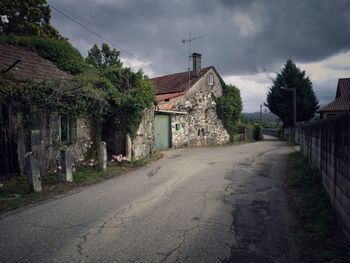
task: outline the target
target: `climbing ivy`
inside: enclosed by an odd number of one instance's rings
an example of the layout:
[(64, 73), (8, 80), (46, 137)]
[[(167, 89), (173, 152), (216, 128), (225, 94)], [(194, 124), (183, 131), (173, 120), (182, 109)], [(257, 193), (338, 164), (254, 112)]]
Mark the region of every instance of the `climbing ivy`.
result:
[[(34, 115), (38, 113), (51, 113), (90, 118), (97, 126), (102, 123), (122, 127), (135, 138), (137, 130), (142, 119), (144, 109), (149, 108), (156, 102), (155, 91), (154, 87), (148, 78), (142, 71), (134, 72), (129, 68), (123, 67), (118, 57), (119, 53), (111, 51), (119, 63), (111, 63), (99, 68), (86, 65), (79, 52), (72, 47), (68, 43), (50, 39), (44, 39), (37, 37), (0, 36), (0, 42), (4, 42), (28, 47), (34, 50), (47, 59), (52, 61), (61, 68), (72, 73), (80, 73), (68, 81), (57, 80), (35, 83), (29, 80), (20, 83), (13, 77), (10, 72), (0, 77), (0, 89), (1, 102), (10, 105), (15, 111), (23, 113), (23, 117), (30, 122)], [(109, 47), (105, 45), (103, 50), (108, 51)]]
[(232, 85), (226, 85), (223, 81), (221, 82), (223, 89), (223, 95), (216, 100), (217, 106), (217, 112), (219, 117), (222, 121), (225, 128), (229, 134), (231, 141), (234, 135), (238, 132), (237, 122), (239, 121), (241, 115), (242, 107), (242, 102), (239, 89)]
[(30, 123), (34, 116), (41, 113), (68, 115), (75, 117), (97, 117), (102, 116), (106, 101), (104, 93), (90, 86), (85, 85), (78, 79), (68, 82), (57, 80), (48, 82), (36, 83), (28, 81), (19, 83), (8, 77), (2, 77), (0, 80), (0, 86), (2, 87), (0, 91), (1, 103), (4, 103), (9, 108), (17, 112), (21, 113), (25, 123)]

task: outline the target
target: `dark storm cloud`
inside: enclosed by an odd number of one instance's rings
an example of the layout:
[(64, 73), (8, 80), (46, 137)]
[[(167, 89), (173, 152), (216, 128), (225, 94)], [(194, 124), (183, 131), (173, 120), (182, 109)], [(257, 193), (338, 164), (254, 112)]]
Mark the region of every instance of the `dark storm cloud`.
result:
[[(179, 0), (146, 0), (142, 1), (122, 0), (65, 0), (61, 1), (48, 1), (56, 7), (123, 48), (146, 60), (151, 61), (154, 66), (153, 70), (159, 74), (187, 69), (187, 48), (181, 42), (190, 32), (194, 35), (206, 35), (192, 43), (192, 50), (203, 54), (203, 65), (215, 65), (222, 75), (240, 74), (248, 74), (267, 71), (276, 71), (287, 58), (291, 58), (297, 62), (309, 62), (321, 60), (329, 56), (350, 49), (350, 1), (342, 0), (310, 0), (306, 1), (286, 0), (255, 1), (195, 0), (191, 1)], [(76, 25), (56, 12), (52, 11), (54, 25), (85, 55), (89, 47), (102, 41)]]

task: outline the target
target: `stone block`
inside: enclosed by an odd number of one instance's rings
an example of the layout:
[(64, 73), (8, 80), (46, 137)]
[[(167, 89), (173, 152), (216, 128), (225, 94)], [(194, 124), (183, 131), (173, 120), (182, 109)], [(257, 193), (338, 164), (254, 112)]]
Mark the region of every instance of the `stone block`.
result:
[(40, 175), (39, 165), (36, 159), (31, 155), (26, 157), (26, 171), (27, 181), (30, 188), (35, 192), (41, 192), (42, 190)]
[(104, 141), (100, 142), (98, 158), (99, 169), (102, 171), (105, 171), (107, 168), (107, 151), (106, 142), (102, 142)]
[(125, 153), (126, 153), (125, 155), (128, 161), (130, 161), (132, 157), (132, 141), (129, 133), (128, 135), (127, 133), (126, 138), (126, 148)]
[(61, 171), (62, 180), (66, 182), (73, 182), (72, 163), (72, 157), (70, 151), (67, 149), (62, 149), (60, 152), (60, 156), (61, 166), (62, 170)]

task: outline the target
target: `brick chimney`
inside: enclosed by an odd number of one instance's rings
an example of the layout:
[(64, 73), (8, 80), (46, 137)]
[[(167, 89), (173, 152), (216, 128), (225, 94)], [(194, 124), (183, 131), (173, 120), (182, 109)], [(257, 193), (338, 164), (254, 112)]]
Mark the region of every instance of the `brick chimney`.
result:
[(201, 70), (201, 54), (197, 53), (193, 53), (191, 57), (192, 57), (193, 63), (192, 76), (194, 77), (198, 76)]

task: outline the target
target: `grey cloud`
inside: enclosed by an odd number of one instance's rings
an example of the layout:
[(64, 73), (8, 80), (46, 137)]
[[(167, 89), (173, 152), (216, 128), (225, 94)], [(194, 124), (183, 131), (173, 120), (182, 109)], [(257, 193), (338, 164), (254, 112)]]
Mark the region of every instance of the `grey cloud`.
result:
[[(282, 1), (278, 0), (262, 1), (195, 0), (191, 1), (179, 0), (149, 0), (139, 1), (121, 0), (115, 1), (87, 0), (69, 0), (57, 1), (49, 0), (53, 5), (123, 48), (153, 63), (156, 74), (179, 71), (187, 69), (187, 47), (180, 42), (190, 31), (194, 35), (206, 35), (192, 43), (192, 51), (202, 52), (204, 65), (214, 65), (223, 75), (242, 74), (248, 74), (266, 71), (271, 72), (276, 71), (287, 58), (291, 58), (297, 62), (309, 62), (321, 60), (331, 55), (348, 50), (350, 46), (350, 2), (345, 0), (314, 0), (302, 1), (288, 0)], [(52, 11), (54, 25), (80, 49), (83, 54), (87, 54), (86, 45), (80, 43), (101, 43), (102, 41), (57, 13)]]
[(315, 91), (321, 107), (326, 105), (331, 102), (335, 99), (337, 86), (338, 82), (338, 78), (330, 78), (330, 79), (323, 81), (315, 81), (313, 84)]

